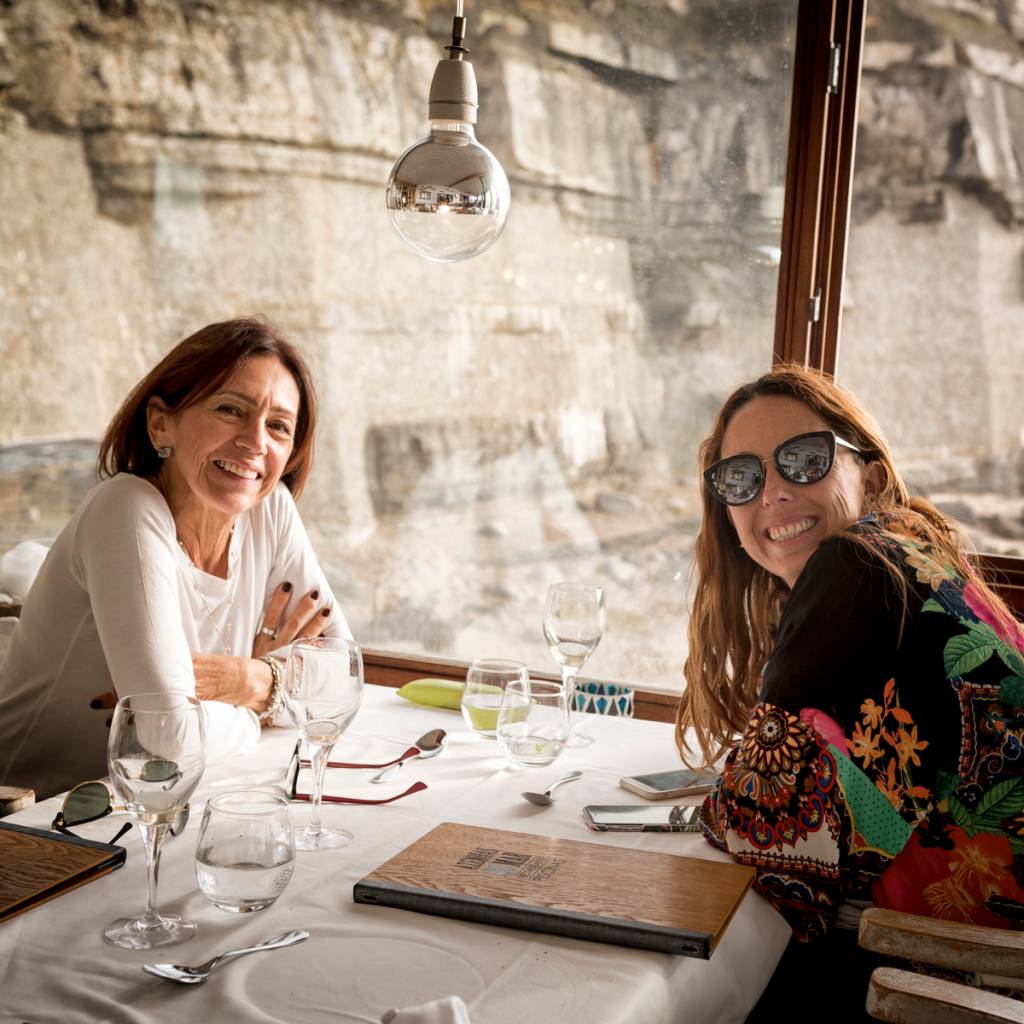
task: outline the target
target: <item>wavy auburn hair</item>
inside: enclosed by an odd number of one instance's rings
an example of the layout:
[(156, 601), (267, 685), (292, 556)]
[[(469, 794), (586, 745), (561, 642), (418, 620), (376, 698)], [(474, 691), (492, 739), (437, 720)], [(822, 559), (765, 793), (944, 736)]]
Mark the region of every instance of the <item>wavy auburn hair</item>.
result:
[(309, 370), (298, 349), (287, 340), (276, 326), (260, 318), (241, 318), (207, 325), (179, 343), (134, 387), (108, 426), (98, 452), (98, 475), (101, 479), (123, 472), (143, 477), (157, 477), (161, 463), (149, 436), (146, 409), (151, 398), (160, 398), (173, 413), (180, 412), (217, 391), (237, 368), (250, 359), (267, 355), (276, 357), (294, 378), (300, 396), (292, 452), (281, 479), (295, 497), (299, 496), (311, 470), (318, 405)]
[[(716, 500), (702, 480), (702, 524), (694, 548), (695, 592), (689, 622), (689, 651), (684, 667), (685, 687), (677, 712), (676, 741), (684, 762), (690, 763), (686, 732), (693, 728), (703, 764), (714, 764), (742, 732), (756, 702), (761, 672), (772, 650), (773, 634), (789, 591), (784, 582), (754, 562), (740, 546), (725, 506)], [(755, 398), (769, 396), (792, 397), (816, 413), (835, 434), (859, 448), (865, 461), (879, 464), (882, 478), (879, 490), (865, 501), (863, 513), (880, 513), (886, 531), (932, 546), (938, 558), (977, 582), (1001, 617), (1013, 618), (1001, 600), (979, 579), (967, 561), (963, 539), (954, 524), (924, 499), (910, 496), (879, 426), (852, 396), (829, 377), (795, 364), (783, 365), (736, 390), (724, 403), (712, 431), (699, 448), (700, 473), (720, 459), (723, 435), (736, 411)], [(908, 596), (907, 580), (898, 565), (850, 530), (840, 531), (861, 546), (868, 556), (884, 563), (903, 598), (905, 616)]]

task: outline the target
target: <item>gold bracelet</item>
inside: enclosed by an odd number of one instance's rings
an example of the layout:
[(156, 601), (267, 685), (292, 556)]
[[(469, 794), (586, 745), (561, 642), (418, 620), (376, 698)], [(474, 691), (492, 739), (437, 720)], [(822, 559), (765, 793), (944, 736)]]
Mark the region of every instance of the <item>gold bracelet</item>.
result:
[(272, 685), (267, 709), (258, 716), (262, 725), (271, 723), (284, 706), (282, 680), (282, 670), (279, 661), (266, 654), (259, 659), (267, 664), (270, 668), (272, 676)]

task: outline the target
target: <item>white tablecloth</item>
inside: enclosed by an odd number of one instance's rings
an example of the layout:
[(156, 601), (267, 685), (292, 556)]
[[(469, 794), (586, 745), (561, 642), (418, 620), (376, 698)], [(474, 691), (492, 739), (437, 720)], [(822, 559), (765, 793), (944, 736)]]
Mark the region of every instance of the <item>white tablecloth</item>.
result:
[[(0, 1019), (35, 1023), (82, 1021), (154, 1022), (254, 1021), (259, 1022), (355, 1021), (377, 1023), (384, 1011), (457, 994), (466, 1001), (474, 1024), (543, 1024), (578, 1021), (587, 1024), (650, 1024), (742, 1021), (756, 1001), (788, 941), (789, 928), (765, 900), (749, 892), (710, 962), (466, 923), (352, 902), (352, 887), (360, 878), (444, 820), (711, 858), (723, 857), (696, 834), (593, 833), (584, 826), (579, 809), (587, 803), (643, 803), (617, 785), (619, 776), (672, 768), (677, 762), (670, 725), (588, 716), (586, 727), (598, 740), (591, 747), (569, 750), (549, 769), (507, 770), (496, 746), (469, 734), (458, 713), (411, 706), (390, 689), (370, 686), (360, 715), (334, 752), (335, 759), (378, 762), (395, 756), (431, 727), (448, 729), (449, 748), (437, 758), (409, 763), (388, 785), (369, 786), (370, 772), (330, 770), (327, 791), (350, 796), (391, 796), (421, 778), (429, 789), (385, 806), (325, 805), (325, 822), (344, 825), (357, 835), (350, 847), (326, 853), (299, 853), (291, 883), (273, 908), (240, 917), (216, 909), (198, 892), (192, 860), (204, 799), (222, 789), (280, 783), (296, 736), (290, 729), (268, 730), (252, 755), (209, 767), (193, 800), (193, 815), (185, 833), (165, 846), (160, 868), (159, 906), (199, 922), (198, 934), (189, 942), (150, 953), (123, 951), (104, 944), (99, 929), (114, 917), (140, 912), (145, 902), (145, 863), (137, 828), (123, 838), (129, 856), (124, 868), (0, 925)], [(219, 951), (248, 945), (297, 927), (308, 929), (313, 938), (291, 949), (255, 954), (225, 966), (199, 988), (172, 985), (141, 972), (144, 962), (198, 963)], [(539, 809), (520, 799), (522, 789), (541, 790), (573, 767), (584, 770), (584, 778), (559, 790), (555, 806)], [(60, 803), (55, 798), (7, 820), (47, 828)], [(86, 837), (108, 842), (119, 821), (110, 817), (75, 830)], [(607, 878), (607, 886), (643, 886), (643, 878)], [(309, 819), (310, 807), (293, 804), (293, 817), (300, 825)]]

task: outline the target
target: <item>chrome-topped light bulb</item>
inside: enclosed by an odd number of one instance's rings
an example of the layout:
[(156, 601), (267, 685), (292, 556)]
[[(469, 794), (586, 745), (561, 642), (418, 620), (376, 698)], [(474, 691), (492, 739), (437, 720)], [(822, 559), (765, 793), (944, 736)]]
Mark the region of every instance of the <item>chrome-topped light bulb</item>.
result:
[(429, 136), (404, 152), (391, 172), (386, 191), (386, 205), (394, 228), (406, 246), (424, 257), (439, 262), (454, 262), (480, 255), (496, 241), (505, 226), (510, 206), (510, 191), (507, 178), (497, 158), (476, 140), (477, 87), (473, 67), (464, 57), (465, 17), (455, 16), (449, 55), (438, 63), (429, 92)]

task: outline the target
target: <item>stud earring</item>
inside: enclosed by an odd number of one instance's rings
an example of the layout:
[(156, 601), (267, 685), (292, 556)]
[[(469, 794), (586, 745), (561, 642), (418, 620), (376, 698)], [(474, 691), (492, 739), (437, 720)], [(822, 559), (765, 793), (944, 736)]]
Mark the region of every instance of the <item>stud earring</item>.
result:
[(162, 446), (157, 448), (158, 457), (162, 460), (166, 460), (174, 454), (174, 449), (169, 446)]

